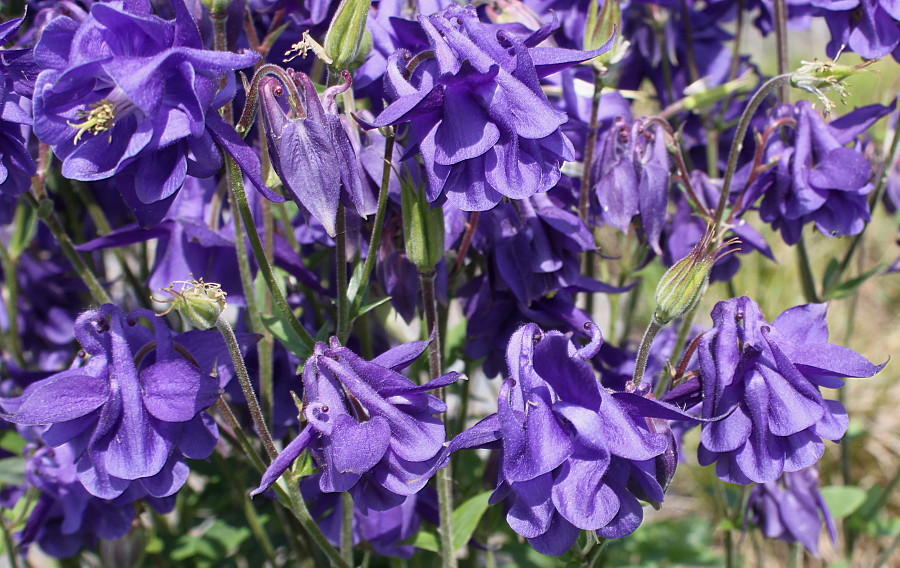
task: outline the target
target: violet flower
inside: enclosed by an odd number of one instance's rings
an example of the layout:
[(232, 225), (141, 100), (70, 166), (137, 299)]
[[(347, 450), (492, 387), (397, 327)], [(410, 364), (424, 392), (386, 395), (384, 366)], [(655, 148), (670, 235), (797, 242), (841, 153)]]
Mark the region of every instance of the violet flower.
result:
[[(363, 186), (357, 158), (337, 110), (335, 97), (350, 88), (350, 75), (345, 72), (344, 83), (327, 89), (320, 99), (311, 80), (304, 73), (291, 73), (298, 89), (288, 88), (275, 76), (265, 76), (259, 81), (260, 104), (272, 166), (295, 202), (322, 224), (329, 236), (334, 237), (339, 203), (343, 201), (364, 217), (375, 212), (376, 204), (371, 192)], [(288, 99), (293, 91), (301, 100), (288, 101)]]
[(307, 422), (297, 437), (279, 454), (263, 475), (259, 487), (250, 494), (259, 494), (273, 484), (305, 449), (309, 450), (321, 473), (318, 486), (322, 492), (350, 491), (360, 510), (384, 511), (396, 506), (425, 486), (428, 478), (425, 474), (435, 465), (445, 440), (444, 424), (434, 415), (446, 411), (446, 404), (426, 391), (449, 385), (461, 377), (453, 371), (419, 387), (398, 373), (425, 351), (428, 341), (408, 343), (390, 350), (371, 361), (364, 360), (332, 338), (330, 345), (317, 343), (303, 370), (303, 414)]
[(799, 239), (804, 225), (812, 221), (820, 231), (829, 236), (857, 235), (870, 219), (867, 195), (874, 187), (870, 182), (872, 168), (865, 156), (849, 144), (872, 124), (890, 111), (891, 107), (872, 105), (857, 109), (827, 124), (808, 101), (800, 101), (793, 106), (781, 105), (772, 111), (770, 120), (787, 119), (795, 121), (796, 127), (784, 137), (771, 135), (765, 154), (767, 161), (777, 161), (776, 166), (760, 175), (751, 188), (747, 203), (751, 203), (762, 193), (762, 200), (759, 207), (761, 219), (780, 231), (786, 243), (794, 245)]
[(639, 216), (647, 242), (658, 254), (662, 253), (659, 241), (665, 219), (668, 201), (670, 161), (664, 133), (659, 126), (640, 118), (630, 123), (619, 117), (598, 144), (590, 174), (591, 186), (601, 211), (600, 215), (605, 222), (627, 234), (633, 217)]
[[(27, 483), (41, 492), (21, 532), (16, 535), (19, 550), (24, 554), (32, 543), (37, 543), (43, 552), (58, 558), (67, 558), (73, 556), (83, 549), (94, 547), (99, 539), (112, 540), (123, 537), (130, 531), (135, 515), (135, 501), (146, 496), (146, 490), (135, 484), (121, 495), (111, 500), (102, 499), (88, 493), (80, 483), (76, 464), (79, 452), (75, 446), (67, 443), (52, 449), (42, 444), (29, 444), (25, 450), (27, 455), (26, 474)], [(160, 513), (170, 512), (175, 503), (174, 497), (160, 499), (149, 498), (148, 502)]]
[[(24, 193), (30, 188), (32, 176), (36, 175), (36, 164), (25, 146), (24, 127), (31, 125), (30, 104), (26, 99), (32, 86), (30, 82), (36, 73), (30, 49), (0, 49), (0, 195), (15, 196)], [(7, 44), (15, 38), (23, 19), (23, 17), (0, 23), (0, 46)]]
[(757, 526), (766, 537), (779, 539), (788, 542), (800, 542), (813, 556), (818, 556), (818, 544), (823, 522), (833, 543), (836, 539), (836, 529), (829, 510), (819, 489), (819, 476), (816, 467), (810, 467), (794, 472), (787, 472), (778, 480), (753, 486), (748, 497), (745, 515), (745, 521)]
[[(897, 49), (900, 44), (900, 7), (893, 0), (849, 0), (835, 1), (809, 0), (808, 4), (812, 7), (814, 14), (824, 17), (832, 36), (825, 50), (829, 58), (835, 59), (842, 50), (853, 51), (865, 59), (877, 59), (892, 54), (897, 61), (900, 54)], [(803, 2), (797, 2), (798, 7), (803, 7)]]
[(567, 335), (554, 331), (544, 333), (534, 324), (523, 325), (510, 340), (507, 355), (509, 376), (500, 389), (497, 411), (451, 441), (447, 453), (465, 448), (501, 449), (498, 485), (490, 501), (492, 505), (504, 501), (508, 507), (507, 520), (513, 530), (525, 538), (541, 554), (562, 555), (573, 545), (581, 529), (595, 531), (602, 538), (619, 538), (635, 531), (644, 516), (639, 499), (659, 505), (678, 463), (673, 438), (664, 419), (693, 418), (675, 407), (653, 400), (646, 387), (634, 392), (609, 392), (600, 386), (587, 360), (596, 354), (602, 341), (598, 327), (587, 322), (591, 337), (590, 343), (582, 348), (573, 344)]
[(388, 93), (394, 100), (377, 118), (372, 125), (381, 126), (411, 122), (408, 151), (421, 150), (429, 181), (426, 198), (431, 202), (448, 200), (462, 210), (477, 211), (490, 209), (504, 197), (520, 199), (551, 189), (559, 179), (561, 162), (575, 159), (572, 144), (559, 130), (568, 117), (552, 107), (540, 88), (540, 78), (606, 52), (611, 42), (594, 51), (586, 52), (537, 46), (552, 32), (552, 26), (546, 26), (524, 39), (480, 21), (474, 7), (453, 6), (437, 14), (418, 18), (434, 54), (411, 70), (406, 69), (412, 54), (401, 50), (390, 57), (385, 82)]
[[(87, 491), (98, 498), (115, 499), (137, 484), (153, 497), (170, 496), (184, 484), (189, 470), (183, 458), (200, 459), (208, 457), (217, 441), (217, 428), (211, 418), (203, 412), (221, 394), (219, 381), (199, 369), (193, 356), (185, 358), (188, 353), (160, 318), (148, 310), (137, 310), (128, 315), (113, 305), (108, 304), (86, 312), (76, 320), (75, 335), (89, 357), (87, 361), (28, 386), (18, 398), (0, 399), (5, 419), (20, 425), (48, 425), (41, 437), (53, 448), (69, 442), (75, 450), (78, 478)], [(148, 318), (153, 325), (154, 333), (137, 323), (137, 318)], [(205, 372), (211, 370), (212, 362), (204, 361)]]
[(152, 225), (162, 217), (187, 176), (208, 177), (217, 172), (223, 163), (217, 142), (233, 156), (259, 190), (270, 199), (280, 201), (261, 181), (259, 157), (215, 111), (234, 96), (234, 80), (229, 81), (230, 88), (217, 92), (221, 74), (252, 65), (259, 57), (253, 52), (238, 53), (205, 51), (197, 26), (182, 0), (172, 1), (176, 19), (167, 22), (130, 4), (96, 3), (80, 24), (63, 15), (47, 23), (35, 48), (35, 59), (43, 70), (38, 77), (34, 97), (34, 133), (43, 142), (49, 144), (62, 163), (62, 176), (88, 182), (115, 176), (121, 194), (143, 225)]
[(716, 474), (726, 482), (741, 484), (773, 482), (785, 472), (793, 472), (813, 465), (824, 453), (823, 439), (839, 441), (846, 431), (849, 419), (841, 402), (823, 398), (819, 387), (838, 388), (844, 383), (839, 377), (871, 377), (885, 366), (873, 364), (856, 352), (844, 347), (828, 343), (826, 304), (809, 304), (788, 309), (770, 324), (764, 320), (758, 305), (749, 298), (741, 297), (718, 303), (712, 311), (713, 329), (703, 335), (698, 347), (703, 399), (703, 416), (709, 418), (730, 413), (723, 420), (703, 424), (698, 458), (701, 465), (716, 463)]

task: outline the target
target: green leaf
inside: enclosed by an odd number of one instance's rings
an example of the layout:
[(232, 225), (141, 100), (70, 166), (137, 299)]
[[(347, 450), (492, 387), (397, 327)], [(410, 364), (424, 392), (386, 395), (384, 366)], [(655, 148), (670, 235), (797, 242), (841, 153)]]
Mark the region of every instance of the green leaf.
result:
[(826, 503), (833, 518), (838, 519), (842, 519), (847, 517), (859, 508), (865, 500), (866, 496), (866, 491), (861, 488), (853, 486), (826, 486), (821, 489), (822, 495)]
[(21, 454), (26, 442), (16, 430), (4, 430), (0, 432), (0, 448), (14, 454)]
[(390, 301), (391, 297), (387, 296), (382, 298), (368, 304), (360, 307), (358, 310), (352, 317), (355, 318), (359, 317), (380, 306)]
[(303, 359), (308, 358), (311, 353), (310, 350), (292, 328), (290, 324), (279, 314), (273, 315), (260, 314), (261, 321), (267, 330), (292, 353)]
[(15, 456), (7, 458), (0, 459), (0, 485), (11, 484), (15, 485), (24, 483), (25, 466), (26, 462), (25, 457)]
[(840, 263), (836, 258), (832, 257), (828, 262), (822, 277), (822, 290), (827, 291), (831, 289), (838, 271)]
[(438, 539), (435, 534), (422, 530), (417, 533), (411, 543), (414, 547), (433, 552), (440, 553), (440, 548)]
[(480, 520), (488, 507), (488, 501), (492, 492), (488, 491), (477, 495), (467, 500), (458, 506), (452, 513), (453, 535), (453, 544), (454, 550), (458, 550), (467, 544), (475, 530)]
[(885, 264), (880, 264), (875, 267), (858, 276), (845, 281), (837, 285), (832, 289), (827, 291), (824, 299), (828, 300), (835, 299), (839, 299), (847, 296), (851, 294), (855, 291), (867, 280), (884, 269)]

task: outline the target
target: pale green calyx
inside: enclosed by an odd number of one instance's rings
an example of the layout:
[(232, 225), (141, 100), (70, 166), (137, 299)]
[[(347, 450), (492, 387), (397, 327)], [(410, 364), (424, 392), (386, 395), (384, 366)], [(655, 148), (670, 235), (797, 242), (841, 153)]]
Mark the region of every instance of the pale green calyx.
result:
[(730, 247), (740, 243), (739, 239), (732, 238), (713, 250), (709, 250), (716, 232), (711, 226), (690, 253), (667, 270), (658, 284), (655, 293), (656, 309), (652, 317), (661, 325), (666, 325), (690, 312), (697, 304), (708, 286), (709, 273), (713, 265), (720, 259), (738, 249)]
[(218, 283), (206, 283), (201, 280), (183, 281), (175, 282), (163, 290), (170, 295), (172, 299), (154, 300), (170, 304), (169, 309), (157, 315), (162, 316), (174, 309), (194, 325), (201, 329), (210, 329), (216, 326), (219, 317), (226, 307), (226, 294)]
[(441, 207), (432, 208), (425, 198), (424, 188), (417, 188), (410, 178), (401, 179), (402, 197), (402, 215), (407, 257), (417, 268), (420, 273), (432, 272), (444, 253), (444, 225), (443, 212)]
[(337, 10), (330, 25), (324, 41), (324, 50), (332, 61), (331, 65), (338, 69), (346, 69), (357, 57), (364, 39), (366, 28), (366, 22), (369, 10), (370, 0), (341, 0)]

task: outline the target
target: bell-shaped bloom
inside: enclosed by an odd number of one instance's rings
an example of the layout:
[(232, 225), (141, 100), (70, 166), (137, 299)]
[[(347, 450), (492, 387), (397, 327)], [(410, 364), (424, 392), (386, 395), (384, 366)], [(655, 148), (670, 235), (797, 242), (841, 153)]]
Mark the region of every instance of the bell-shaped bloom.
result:
[(779, 480), (753, 485), (748, 496), (744, 522), (749, 522), (758, 527), (766, 537), (779, 539), (788, 542), (800, 542), (813, 556), (818, 556), (818, 544), (823, 522), (833, 543), (836, 539), (836, 529), (829, 510), (819, 489), (819, 475), (815, 466), (794, 472), (786, 472)]
[[(31, 125), (30, 103), (23, 101), (23, 95), (30, 95), (26, 91), (30, 90), (24, 79), (33, 79), (35, 70), (30, 49), (0, 49), (0, 195), (14, 196), (26, 192), (30, 187), (31, 179), (36, 173), (36, 164), (25, 146), (23, 127)], [(0, 46), (5, 45), (15, 38), (23, 19), (18, 18), (0, 23)]]
[(598, 143), (590, 175), (593, 191), (600, 208), (600, 215), (605, 222), (624, 232), (628, 232), (633, 217), (639, 216), (647, 241), (657, 254), (661, 254), (659, 241), (666, 215), (668, 200), (670, 162), (666, 145), (665, 134), (659, 126), (639, 119), (629, 123), (620, 117)]
[[(26, 445), (25, 452), (27, 456), (25, 476), (27, 485), (40, 491), (40, 495), (30, 513), (22, 531), (16, 535), (18, 548), (24, 553), (31, 544), (37, 543), (43, 552), (58, 558), (69, 558), (85, 548), (93, 548), (99, 539), (110, 540), (121, 538), (130, 531), (135, 515), (135, 501), (146, 496), (146, 491), (136, 483), (121, 495), (111, 500), (99, 498), (88, 493), (80, 483), (76, 466), (78, 450), (71, 444), (64, 444), (52, 449), (39, 442)], [(170, 512), (175, 503), (175, 497), (159, 499), (150, 498), (146, 501), (160, 513)], [(23, 432), (26, 438), (34, 437), (35, 431), (28, 429)]]
[[(344, 74), (345, 83), (327, 89), (320, 99), (311, 80), (304, 73), (291, 73), (297, 88), (286, 89), (282, 81), (273, 76), (265, 76), (259, 82), (260, 102), (270, 159), (273, 167), (294, 201), (322, 224), (329, 236), (334, 237), (338, 208), (341, 201), (355, 209), (362, 217), (375, 212), (376, 205), (373, 196), (363, 184), (359, 168), (359, 163), (336, 107), (335, 97), (350, 88), (349, 74)], [(289, 92), (296, 92), (302, 100), (288, 101)]]
[[(865, 59), (878, 59), (892, 53), (896, 61), (900, 55), (897, 48), (900, 44), (900, 7), (894, 0), (847, 0), (836, 2), (825, 2), (814, 0), (809, 0), (808, 4), (813, 8), (813, 14), (824, 17), (832, 36), (825, 50), (829, 58), (837, 58), (842, 51), (852, 51)], [(798, 7), (802, 7), (804, 3), (798, 1)]]
[(507, 520), (511, 528), (524, 537), (541, 554), (562, 555), (573, 545), (581, 529), (596, 531), (602, 538), (618, 538), (631, 533), (640, 525), (643, 515), (639, 499), (659, 505), (677, 465), (674, 441), (665, 419), (692, 419), (676, 407), (654, 400), (648, 392), (649, 385), (626, 392), (609, 392), (600, 386), (587, 359), (596, 355), (602, 341), (598, 327), (585, 323), (591, 334), (590, 344), (580, 348), (573, 344), (567, 335), (554, 331), (544, 333), (534, 324), (525, 324), (511, 338), (507, 353), (509, 376), (500, 389), (497, 411), (451, 441), (447, 452), (473, 447), (499, 449), (501, 454), (497, 486), (490, 503), (505, 502), (508, 507)]
[(434, 415), (446, 411), (446, 404), (426, 391), (449, 385), (461, 377), (453, 371), (418, 387), (398, 372), (424, 352), (428, 342), (420, 341), (401, 345), (370, 361), (364, 360), (332, 338), (331, 344), (317, 343), (303, 370), (303, 413), (307, 422), (300, 434), (283, 450), (264, 473), (260, 485), (252, 494), (260, 493), (272, 485), (304, 450), (308, 448), (320, 472), (319, 487), (322, 492), (350, 491), (361, 510), (384, 511), (401, 504), (405, 498), (418, 492), (427, 483), (427, 474), (439, 458), (445, 439), (444, 423)]
[(787, 131), (785, 136), (770, 136), (765, 152), (766, 161), (777, 161), (775, 166), (758, 177), (751, 188), (746, 203), (755, 202), (757, 195), (762, 194), (759, 210), (761, 219), (780, 231), (786, 243), (793, 244), (799, 240), (802, 228), (812, 221), (820, 231), (829, 236), (842, 236), (858, 234), (869, 220), (868, 194), (875, 186), (871, 183), (872, 167), (862, 152), (849, 144), (879, 118), (890, 112), (891, 107), (872, 105), (860, 108), (827, 124), (808, 101), (800, 101), (793, 105), (781, 105), (772, 111), (770, 120), (792, 121), (797, 126)]
[[(433, 488), (426, 486), (417, 493), (407, 497), (398, 505), (384, 511), (369, 510), (363, 511), (354, 502), (354, 510), (352, 527), (353, 545), (357, 546), (364, 541), (379, 554), (385, 556), (411, 558), (415, 550), (412, 545), (400, 543), (418, 533), (421, 520), (425, 520), (434, 525), (439, 525), (439, 518), (437, 496)], [(320, 474), (313, 474), (300, 481), (300, 490), (309, 507), (310, 513), (330, 543), (336, 546), (340, 545), (343, 504), (339, 494), (322, 492), (319, 488)]]
[[(210, 456), (217, 439), (217, 428), (211, 418), (203, 411), (215, 401), (221, 391), (219, 380), (209, 375), (216, 357), (222, 359), (222, 354), (213, 353), (218, 333), (208, 331), (203, 353), (191, 354), (153, 312), (141, 309), (127, 315), (117, 307), (107, 303), (98, 309), (85, 312), (76, 321), (74, 334), (89, 358), (81, 364), (29, 385), (18, 398), (0, 399), (5, 419), (17, 424), (29, 426), (47, 425), (41, 438), (53, 448), (68, 442), (74, 449), (78, 478), (89, 494), (106, 499), (115, 499), (137, 484), (153, 497), (170, 496), (184, 484), (189, 470), (183, 458), (202, 459)], [(138, 323), (138, 318), (147, 318), (154, 328), (153, 332)]]
[(62, 176), (90, 182), (115, 176), (120, 191), (143, 225), (152, 225), (162, 217), (187, 176), (208, 177), (220, 170), (222, 159), (217, 143), (230, 153), (260, 191), (275, 201), (283, 199), (267, 190), (260, 177), (260, 160), (215, 110), (234, 97), (234, 80), (228, 80), (229, 88), (218, 91), (221, 74), (250, 66), (258, 60), (256, 52), (236, 53), (205, 50), (196, 24), (182, 0), (172, 1), (176, 19), (167, 21), (128, 5), (96, 3), (81, 23), (63, 15), (48, 22), (34, 51), (35, 60), (42, 69), (34, 89), (34, 135), (49, 145), (61, 161)]
[(585, 52), (538, 46), (553, 30), (553, 26), (546, 26), (524, 39), (495, 26), (480, 22), (474, 7), (453, 6), (439, 13), (418, 17), (434, 56), (421, 62), (413, 69), (406, 69), (413, 55), (401, 50), (390, 56), (385, 80), (386, 89), (393, 102), (375, 119), (374, 127), (410, 122), (410, 143), (407, 151), (421, 150), (428, 177), (427, 199), (431, 202), (447, 200), (466, 212), (490, 209), (504, 198), (521, 199), (551, 189), (559, 179), (561, 162), (574, 159), (574, 148), (559, 128), (567, 119), (565, 113), (553, 108), (541, 90), (540, 78), (599, 55), (609, 48), (608, 44), (594, 51)]
[(773, 482), (785, 472), (793, 472), (813, 465), (824, 453), (823, 439), (839, 441), (846, 432), (849, 419), (841, 402), (822, 398), (820, 387), (837, 388), (843, 385), (841, 377), (871, 377), (884, 366), (874, 365), (855, 351), (828, 342), (825, 304), (809, 304), (788, 309), (771, 323), (765, 321), (758, 305), (749, 298), (741, 297), (718, 303), (712, 311), (714, 327), (703, 335), (698, 348), (702, 388), (703, 417), (727, 415), (723, 420), (703, 424), (698, 456), (701, 466), (716, 462), (716, 474), (726, 482), (741, 484)]

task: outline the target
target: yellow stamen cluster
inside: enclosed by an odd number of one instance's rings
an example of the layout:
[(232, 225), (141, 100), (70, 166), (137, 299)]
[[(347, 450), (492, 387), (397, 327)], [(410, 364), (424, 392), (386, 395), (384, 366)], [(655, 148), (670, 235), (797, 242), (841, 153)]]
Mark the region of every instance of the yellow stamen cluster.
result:
[(330, 66), (333, 62), (332, 58), (327, 55), (323, 47), (313, 39), (308, 30), (303, 32), (301, 41), (292, 45), (290, 49), (285, 52), (285, 57), (283, 61), (287, 62), (291, 61), (297, 57), (301, 57), (305, 59), (309, 51), (310, 51)]
[(80, 123), (67, 122), (68, 125), (78, 130), (75, 136), (74, 143), (77, 144), (86, 131), (95, 135), (111, 129), (114, 125), (116, 104), (106, 99), (104, 99), (90, 105), (91, 110), (79, 110), (76, 115), (78, 119), (84, 120)]
[[(175, 282), (163, 291), (171, 295), (172, 299), (153, 300), (170, 304), (169, 309), (157, 315), (162, 316), (174, 309), (196, 326), (202, 329), (208, 329), (215, 327), (219, 316), (226, 307), (226, 294), (218, 283), (206, 283), (201, 280), (183, 281)], [(176, 286), (181, 286), (177, 290)]]

